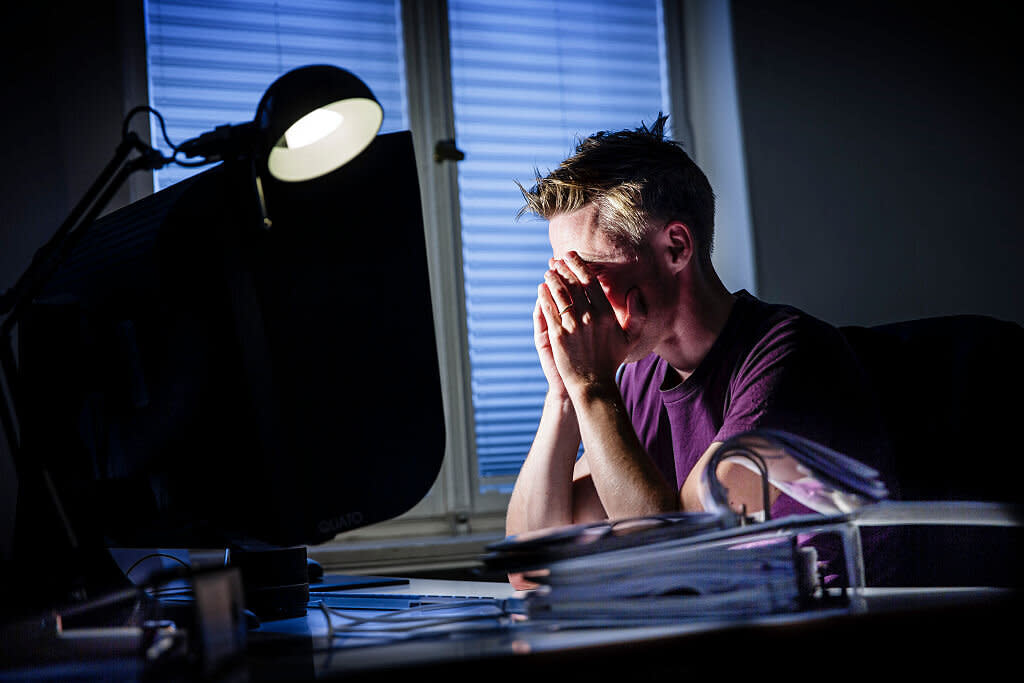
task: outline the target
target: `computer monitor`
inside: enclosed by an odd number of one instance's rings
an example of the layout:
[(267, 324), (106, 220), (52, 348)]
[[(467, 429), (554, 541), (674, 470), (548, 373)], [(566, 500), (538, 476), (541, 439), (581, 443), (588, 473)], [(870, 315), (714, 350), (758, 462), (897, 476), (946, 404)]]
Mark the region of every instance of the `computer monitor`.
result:
[[(19, 388), (21, 396), (22, 456), (44, 466), (77, 547), (216, 548), (267, 548), (320, 544), (346, 531), (396, 517), (423, 499), (438, 474), (445, 447), (444, 420), (420, 197), (410, 133), (381, 134), (361, 156), (326, 177), (298, 184), (262, 178), (270, 229), (263, 224), (252, 166), (246, 162), (224, 163), (107, 216), (91, 226), (19, 325)], [(61, 562), (60, 542), (33, 510), (53, 507), (44, 492), (18, 511), (16, 561), (24, 563), (26, 547), (39, 562)]]

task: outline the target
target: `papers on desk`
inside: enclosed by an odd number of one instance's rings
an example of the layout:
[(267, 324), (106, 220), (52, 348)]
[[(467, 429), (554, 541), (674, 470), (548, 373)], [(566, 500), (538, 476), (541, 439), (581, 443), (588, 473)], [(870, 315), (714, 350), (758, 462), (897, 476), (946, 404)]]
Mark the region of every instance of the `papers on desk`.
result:
[[(570, 533), (597, 535), (598, 525), (584, 525), (556, 531), (551, 536), (551, 551), (547, 561), (543, 560), (539, 536), (525, 541), (534, 550), (528, 554), (515, 552), (515, 537), (492, 545), (483, 560), (489, 568), (522, 573), (541, 586), (529, 594), (524, 601), (527, 617), (538, 620), (560, 619), (647, 623), (685, 619), (720, 619), (793, 612), (827, 603), (834, 604), (836, 596), (826, 593), (818, 580), (815, 549), (798, 544), (798, 534), (854, 531), (845, 517), (800, 516), (758, 525), (731, 526), (723, 519), (714, 527), (709, 525), (709, 516), (701, 512), (696, 532), (676, 514), (667, 516), (671, 522), (659, 525), (660, 516), (607, 524), (603, 537), (575, 546)], [(620, 525), (641, 530), (615, 535), (615, 528)], [(652, 540), (651, 531), (658, 530), (658, 537)]]
[(546, 575), (537, 579), (544, 585), (526, 601), (528, 617), (541, 619), (586, 617), (600, 619), (676, 620), (682, 618), (725, 618), (796, 611), (805, 605), (809, 596), (801, 592), (804, 581), (798, 573), (800, 551), (792, 538), (780, 538), (764, 543), (731, 543), (714, 546), (700, 544), (683, 546), (667, 543), (555, 563)]
[[(519, 572), (540, 585), (525, 601), (527, 614), (532, 619), (634, 620), (639, 621), (742, 617), (792, 612), (847, 600), (845, 589), (837, 595), (824, 588), (819, 578), (815, 548), (802, 542), (809, 536), (836, 535), (851, 587), (862, 586), (863, 572), (859, 536), (852, 514), (865, 505), (884, 499), (888, 494), (875, 469), (805, 439), (780, 431), (759, 430), (731, 438), (716, 451), (702, 481), (701, 497), (706, 513), (677, 513), (620, 521), (581, 525), (511, 537), (490, 546), (483, 560), (490, 569)], [(769, 482), (819, 513), (758, 523), (755, 518), (735, 512), (728, 505), (727, 491), (714, 474), (718, 463), (736, 457), (764, 477), (766, 502)]]

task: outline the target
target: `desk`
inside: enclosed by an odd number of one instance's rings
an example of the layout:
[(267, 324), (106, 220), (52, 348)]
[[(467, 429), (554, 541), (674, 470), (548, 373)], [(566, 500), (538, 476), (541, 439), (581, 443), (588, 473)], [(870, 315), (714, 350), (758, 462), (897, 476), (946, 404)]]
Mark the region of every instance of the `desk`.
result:
[[(564, 675), (567, 680), (662, 680), (699, 672), (721, 678), (737, 673), (767, 675), (780, 667), (797, 675), (825, 676), (860, 668), (864, 674), (902, 672), (918, 675), (928, 672), (948, 674), (954, 670), (1001, 673), (1000, 665), (1017, 659), (1020, 603), (1015, 594), (988, 589), (866, 589), (867, 611), (855, 615), (838, 609), (727, 622), (693, 622), (625, 628), (563, 629), (518, 629), (443, 640), (422, 640), (378, 646), (328, 650), (325, 618), (315, 609), (303, 620), (268, 625), (251, 638), (250, 673), (254, 680), (295, 680), (297, 675), (311, 679), (392, 680), (400, 674), (481, 679), (485, 681), (526, 680), (543, 674), (545, 680)], [(383, 594), (417, 593), (508, 598), (516, 595), (508, 584), (414, 580), (407, 585), (356, 591)], [(305, 651), (289, 653), (283, 643), (266, 637), (271, 631), (287, 631), (289, 627), (304, 629), (307, 635)]]
[[(626, 628), (519, 628), (362, 647), (328, 648), (326, 620), (319, 609), (310, 609), (305, 617), (268, 622), (249, 634), (245, 666), (225, 681), (260, 681), (343, 680), (350, 681), (394, 680), (403, 675), (429, 680), (438, 675), (446, 680), (516, 681), (530, 683), (532, 679), (578, 681), (621, 681), (678, 680), (697, 675), (715, 680), (735, 680), (736, 676), (759, 675), (774, 680), (781, 674), (814, 680), (850, 673), (866, 676), (902, 674), (921, 680), (922, 675), (969, 673), (972, 679), (990, 674), (999, 675), (1019, 658), (1019, 595), (987, 589), (866, 589), (866, 611), (854, 615), (837, 609), (727, 622), (695, 621)], [(0, 681), (195, 680), (189, 675), (144, 670), (139, 659), (94, 657), (86, 661), (72, 661), (0, 671)], [(359, 589), (353, 592), (385, 595), (416, 594), (515, 598), (516, 592), (506, 584), (411, 579), (409, 584)]]

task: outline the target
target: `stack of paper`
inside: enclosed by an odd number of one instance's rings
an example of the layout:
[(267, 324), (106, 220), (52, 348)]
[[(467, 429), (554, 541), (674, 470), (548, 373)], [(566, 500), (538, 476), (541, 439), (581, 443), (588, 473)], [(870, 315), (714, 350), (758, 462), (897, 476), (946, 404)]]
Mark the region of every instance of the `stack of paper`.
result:
[(804, 590), (809, 584), (800, 574), (799, 550), (792, 538), (778, 538), (768, 542), (704, 544), (684, 545), (664, 543), (552, 563), (545, 575), (537, 578), (543, 585), (526, 599), (527, 614), (534, 619), (629, 619), (638, 620), (719, 619), (797, 611), (806, 605), (811, 596)]
[[(785, 432), (761, 430), (740, 435), (724, 443), (713, 457), (702, 482), (703, 513), (679, 513), (574, 526), (511, 537), (490, 546), (483, 562), (491, 569), (522, 573), (540, 585), (525, 600), (528, 615), (535, 619), (640, 620), (718, 619), (791, 612), (835, 601), (818, 580), (816, 551), (798, 542), (809, 535), (835, 533), (840, 537), (844, 560), (854, 576), (860, 576), (860, 545), (852, 513), (889, 495), (874, 469), (818, 444)], [(797, 516), (760, 523), (729, 509), (727, 491), (713, 474), (718, 462), (736, 457), (771, 483), (820, 514)]]

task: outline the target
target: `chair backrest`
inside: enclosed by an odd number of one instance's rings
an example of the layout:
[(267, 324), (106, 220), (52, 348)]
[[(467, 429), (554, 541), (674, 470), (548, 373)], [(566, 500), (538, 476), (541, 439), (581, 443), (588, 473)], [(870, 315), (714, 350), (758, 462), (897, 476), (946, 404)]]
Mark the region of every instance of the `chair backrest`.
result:
[(1021, 501), (1024, 441), (1024, 328), (1015, 323), (981, 315), (957, 315), (904, 321), (872, 327), (847, 326), (841, 329), (874, 385), (891, 438), (903, 498), (914, 500), (972, 500), (1017, 502)]
[[(959, 315), (905, 321), (873, 327), (845, 327), (841, 328), (874, 385), (891, 440), (901, 498), (907, 500), (963, 500), (1020, 503), (1022, 498), (1024, 451), (1024, 329), (1015, 323), (977, 315)], [(941, 526), (900, 527), (891, 538), (899, 557), (892, 575), (882, 585), (941, 586), (987, 585), (1020, 588), (1024, 528)]]

